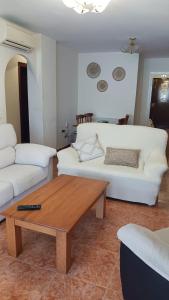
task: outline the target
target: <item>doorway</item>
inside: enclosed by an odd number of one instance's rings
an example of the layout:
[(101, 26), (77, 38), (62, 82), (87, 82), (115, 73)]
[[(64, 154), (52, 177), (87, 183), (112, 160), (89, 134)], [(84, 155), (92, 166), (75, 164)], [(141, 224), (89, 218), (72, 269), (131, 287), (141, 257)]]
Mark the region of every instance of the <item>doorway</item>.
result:
[(6, 69), (5, 78), (6, 102), (7, 122), (12, 124), (14, 127), (16, 132), (18, 143), (30, 143), (29, 122), (29, 113), (28, 98), (27, 63), (27, 59), (21, 55), (17, 55), (11, 59), (8, 64)]
[(18, 74), (19, 92), (19, 96), (20, 114), (20, 119), (21, 137), (21, 143), (28, 143), (30, 142), (29, 123), (29, 115), (28, 98), (28, 94), (27, 75), (27, 63), (19, 62), (18, 63)]
[(154, 126), (157, 128), (165, 129), (169, 129), (169, 79), (166, 75), (162, 78), (153, 78), (152, 87), (151, 101), (150, 110), (150, 118), (153, 122)]

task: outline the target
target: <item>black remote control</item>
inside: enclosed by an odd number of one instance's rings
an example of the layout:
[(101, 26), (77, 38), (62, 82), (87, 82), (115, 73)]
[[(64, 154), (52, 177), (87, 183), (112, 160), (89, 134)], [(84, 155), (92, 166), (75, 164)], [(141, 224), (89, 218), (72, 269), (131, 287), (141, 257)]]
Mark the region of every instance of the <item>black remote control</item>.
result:
[(41, 209), (41, 205), (39, 204), (37, 205), (21, 205), (17, 206), (17, 210), (20, 211), (35, 210), (40, 210)]

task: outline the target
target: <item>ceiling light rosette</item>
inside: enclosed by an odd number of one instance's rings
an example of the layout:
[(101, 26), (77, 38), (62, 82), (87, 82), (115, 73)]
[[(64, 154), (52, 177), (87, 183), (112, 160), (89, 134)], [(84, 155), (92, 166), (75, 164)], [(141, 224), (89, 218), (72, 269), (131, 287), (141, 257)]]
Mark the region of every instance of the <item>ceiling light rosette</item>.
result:
[(68, 7), (74, 9), (77, 13), (82, 14), (90, 12), (95, 13), (102, 13), (105, 9), (111, 0), (63, 0), (63, 3)]

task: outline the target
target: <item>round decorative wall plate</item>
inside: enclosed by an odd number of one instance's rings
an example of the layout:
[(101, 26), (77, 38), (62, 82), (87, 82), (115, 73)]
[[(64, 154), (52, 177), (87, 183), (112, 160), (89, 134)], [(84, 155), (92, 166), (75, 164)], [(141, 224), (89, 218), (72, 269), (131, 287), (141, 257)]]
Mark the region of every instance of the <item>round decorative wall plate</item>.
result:
[(113, 70), (112, 75), (114, 79), (114, 80), (118, 81), (122, 81), (125, 77), (126, 76), (126, 72), (124, 68), (120, 67), (117, 67)]
[(108, 89), (108, 85), (107, 81), (103, 80), (99, 80), (101, 81), (98, 81), (97, 86), (98, 91), (103, 92), (104, 92)]
[(87, 67), (87, 71), (86, 71), (88, 76), (91, 78), (96, 78), (100, 75), (101, 71), (100, 65), (94, 62), (90, 63)]

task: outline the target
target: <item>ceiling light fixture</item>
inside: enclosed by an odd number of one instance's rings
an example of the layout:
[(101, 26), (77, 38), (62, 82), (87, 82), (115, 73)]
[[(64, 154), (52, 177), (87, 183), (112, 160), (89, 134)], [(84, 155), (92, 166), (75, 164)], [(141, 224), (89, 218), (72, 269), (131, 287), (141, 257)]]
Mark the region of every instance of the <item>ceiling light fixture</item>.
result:
[(68, 7), (74, 9), (77, 13), (82, 14), (90, 12), (95, 13), (102, 13), (105, 9), (111, 0), (63, 0), (63, 3)]
[(122, 48), (121, 51), (125, 53), (129, 53), (131, 54), (138, 53), (139, 47), (137, 44), (137, 41), (135, 37), (130, 37), (128, 43), (128, 45), (127, 46)]

